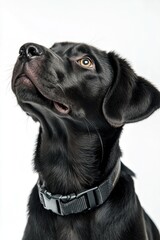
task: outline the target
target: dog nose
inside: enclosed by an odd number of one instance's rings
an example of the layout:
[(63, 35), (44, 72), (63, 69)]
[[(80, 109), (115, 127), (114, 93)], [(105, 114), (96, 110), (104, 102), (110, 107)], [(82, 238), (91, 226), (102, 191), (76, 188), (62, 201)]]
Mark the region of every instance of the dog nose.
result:
[(29, 43), (25, 44), (20, 48), (19, 53), (19, 58), (27, 58), (27, 60), (30, 60), (37, 57), (41, 56), (43, 53), (43, 47), (37, 44), (32, 43)]

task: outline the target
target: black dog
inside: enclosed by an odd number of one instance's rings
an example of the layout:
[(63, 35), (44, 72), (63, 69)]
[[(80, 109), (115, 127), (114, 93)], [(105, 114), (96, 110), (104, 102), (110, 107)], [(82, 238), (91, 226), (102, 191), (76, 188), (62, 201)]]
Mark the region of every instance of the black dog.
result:
[(12, 88), (22, 109), (36, 121), (40, 121), (40, 128), (34, 160), (35, 169), (39, 175), (39, 179), (31, 194), (28, 207), (29, 214), (23, 240), (83, 240), (87, 239), (98, 240), (160, 240), (160, 236), (156, 227), (142, 208), (136, 195), (132, 178), (134, 174), (120, 162), (121, 152), (119, 146), (119, 138), (124, 124), (143, 120), (160, 107), (160, 92), (146, 80), (136, 75), (128, 63), (113, 52), (107, 53), (85, 44), (69, 43), (65, 42), (56, 44), (50, 49), (31, 43), (26, 44), (21, 47), (19, 56), (13, 72)]

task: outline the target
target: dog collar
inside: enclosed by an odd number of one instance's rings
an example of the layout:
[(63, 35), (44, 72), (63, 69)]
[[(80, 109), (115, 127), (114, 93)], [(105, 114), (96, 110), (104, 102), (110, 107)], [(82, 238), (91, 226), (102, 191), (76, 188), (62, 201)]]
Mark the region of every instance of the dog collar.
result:
[(89, 210), (91, 210), (103, 204), (107, 199), (111, 193), (115, 186), (118, 180), (120, 175), (121, 166), (121, 162), (119, 159), (114, 168), (106, 180), (98, 186), (79, 193), (78, 194), (72, 193), (68, 195), (52, 194), (46, 190), (40, 180), (37, 181), (38, 190), (40, 201), (44, 208), (48, 210), (51, 210), (52, 212), (62, 216), (79, 213)]

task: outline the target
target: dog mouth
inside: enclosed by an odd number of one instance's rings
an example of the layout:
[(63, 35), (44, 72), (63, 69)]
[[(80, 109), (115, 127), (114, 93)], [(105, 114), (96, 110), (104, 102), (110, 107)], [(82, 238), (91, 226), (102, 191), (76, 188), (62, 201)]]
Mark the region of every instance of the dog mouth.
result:
[(54, 109), (59, 113), (65, 115), (69, 114), (71, 110), (70, 106), (62, 101), (62, 102), (58, 100), (54, 100), (45, 93), (37, 82), (33, 80), (26, 75), (25, 74), (21, 74), (16, 78), (15, 83), (15, 85), (16, 87), (22, 85), (26, 87), (27, 87), (27, 89), (35, 88), (37, 91), (37, 96), (41, 98), (42, 101), (42, 98), (48, 101), (49, 105), (50, 106), (54, 106)]
[(53, 101), (55, 109), (60, 113), (64, 114), (68, 114), (70, 111), (70, 107), (66, 104), (55, 101)]

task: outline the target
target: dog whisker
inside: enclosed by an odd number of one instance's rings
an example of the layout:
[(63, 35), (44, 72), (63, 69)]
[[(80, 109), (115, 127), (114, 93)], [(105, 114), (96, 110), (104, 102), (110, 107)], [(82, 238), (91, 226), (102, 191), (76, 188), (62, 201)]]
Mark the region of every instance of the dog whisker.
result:
[(91, 134), (90, 130), (88, 126), (88, 122), (86, 118), (84, 118), (84, 123), (87, 129), (88, 134), (90, 137), (91, 140)]
[(102, 152), (101, 157), (101, 161), (100, 162), (104, 161), (103, 160), (104, 152), (104, 148), (102, 138), (100, 134), (95, 125), (85, 118), (84, 118), (86, 122), (92, 126), (95, 130), (99, 139), (101, 148), (101, 154)]
[(63, 88), (60, 83), (56, 84), (57, 88), (58, 86), (62, 92), (65, 98), (66, 96), (66, 94)]

